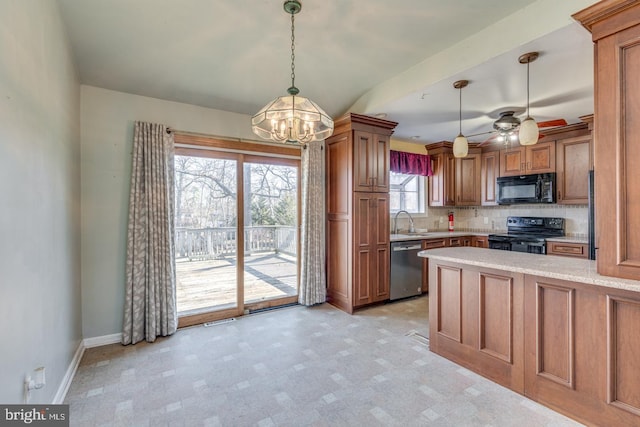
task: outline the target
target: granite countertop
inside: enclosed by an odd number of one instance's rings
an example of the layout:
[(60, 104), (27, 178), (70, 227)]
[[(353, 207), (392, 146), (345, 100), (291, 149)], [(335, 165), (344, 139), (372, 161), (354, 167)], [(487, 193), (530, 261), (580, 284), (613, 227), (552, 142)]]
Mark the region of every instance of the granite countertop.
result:
[(542, 255), (471, 247), (456, 247), (425, 250), (418, 253), (418, 255), (427, 258), (475, 266), (552, 278), (594, 285), (640, 292), (640, 281), (604, 276), (597, 273), (595, 261), (567, 257)]
[(581, 237), (561, 236), (563, 237), (558, 237), (546, 238), (545, 240), (548, 242), (558, 242), (569, 243), (584, 244), (588, 244), (588, 239), (585, 237)]
[(451, 232), (447, 231), (434, 231), (430, 232), (418, 232), (410, 234), (401, 233), (395, 234), (392, 233), (390, 236), (390, 241), (393, 242), (401, 241), (422, 240), (441, 238), (455, 237), (470, 236), (487, 236), (490, 232), (483, 232), (455, 231)]

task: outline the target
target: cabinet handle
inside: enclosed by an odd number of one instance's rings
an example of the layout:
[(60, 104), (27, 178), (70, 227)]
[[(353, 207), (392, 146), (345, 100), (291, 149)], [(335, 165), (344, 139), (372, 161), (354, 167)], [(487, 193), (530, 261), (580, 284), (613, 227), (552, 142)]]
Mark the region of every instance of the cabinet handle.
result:
[(520, 170), (526, 170), (525, 163), (523, 163), (525, 162), (521, 163), (521, 167)]
[(561, 192), (562, 191), (558, 190), (558, 200), (562, 200)]
[(530, 170), (531, 170), (531, 162), (528, 162), (527, 165), (527, 169)]

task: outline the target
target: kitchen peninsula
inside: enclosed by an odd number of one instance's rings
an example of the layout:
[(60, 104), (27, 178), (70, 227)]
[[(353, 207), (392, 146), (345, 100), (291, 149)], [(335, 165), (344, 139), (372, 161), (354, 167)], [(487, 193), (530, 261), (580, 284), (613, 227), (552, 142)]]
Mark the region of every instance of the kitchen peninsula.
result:
[(589, 260), (466, 247), (423, 250), (419, 255), (429, 259), (430, 350), (498, 383), (589, 425), (640, 425), (640, 397), (637, 392), (640, 386), (640, 336), (636, 333), (640, 320), (640, 281), (603, 276), (596, 272), (596, 263)]

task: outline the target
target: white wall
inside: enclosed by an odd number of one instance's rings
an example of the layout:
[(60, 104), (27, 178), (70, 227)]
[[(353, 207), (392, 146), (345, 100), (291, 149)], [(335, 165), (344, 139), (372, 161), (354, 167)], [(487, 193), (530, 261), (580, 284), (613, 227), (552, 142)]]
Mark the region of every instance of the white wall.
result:
[(0, 355), (0, 403), (22, 403), (24, 377), (38, 366), (46, 366), (47, 387), (33, 392), (31, 403), (51, 403), (81, 341), (79, 224), (80, 204), (79, 85), (65, 31), (55, 2), (48, 0), (1, 0), (0, 5), (0, 156), (0, 337), (3, 346)]
[(175, 129), (207, 134), (246, 139), (256, 139), (250, 128), (250, 116), (150, 98), (83, 85), (81, 89), (81, 137), (82, 153), (81, 157), (82, 205), (82, 287), (83, 333), (84, 339), (120, 333), (122, 329), (125, 272), (126, 240), (133, 132), (133, 125), (136, 120), (165, 124)]

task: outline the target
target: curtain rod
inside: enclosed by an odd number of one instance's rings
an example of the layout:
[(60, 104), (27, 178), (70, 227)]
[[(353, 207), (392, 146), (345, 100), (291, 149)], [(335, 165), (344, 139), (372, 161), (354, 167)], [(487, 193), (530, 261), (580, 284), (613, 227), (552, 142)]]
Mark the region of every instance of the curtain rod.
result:
[[(255, 143), (263, 145), (268, 145), (278, 147), (280, 147), (284, 144), (271, 143), (266, 141), (260, 140), (256, 140), (223, 136), (180, 130), (169, 127), (167, 127), (165, 131), (169, 134), (177, 134), (197, 136), (212, 138), (229, 141), (238, 142), (242, 142)], [(296, 144), (285, 144), (291, 148), (296, 147)], [(297, 146), (301, 148), (303, 147)]]

